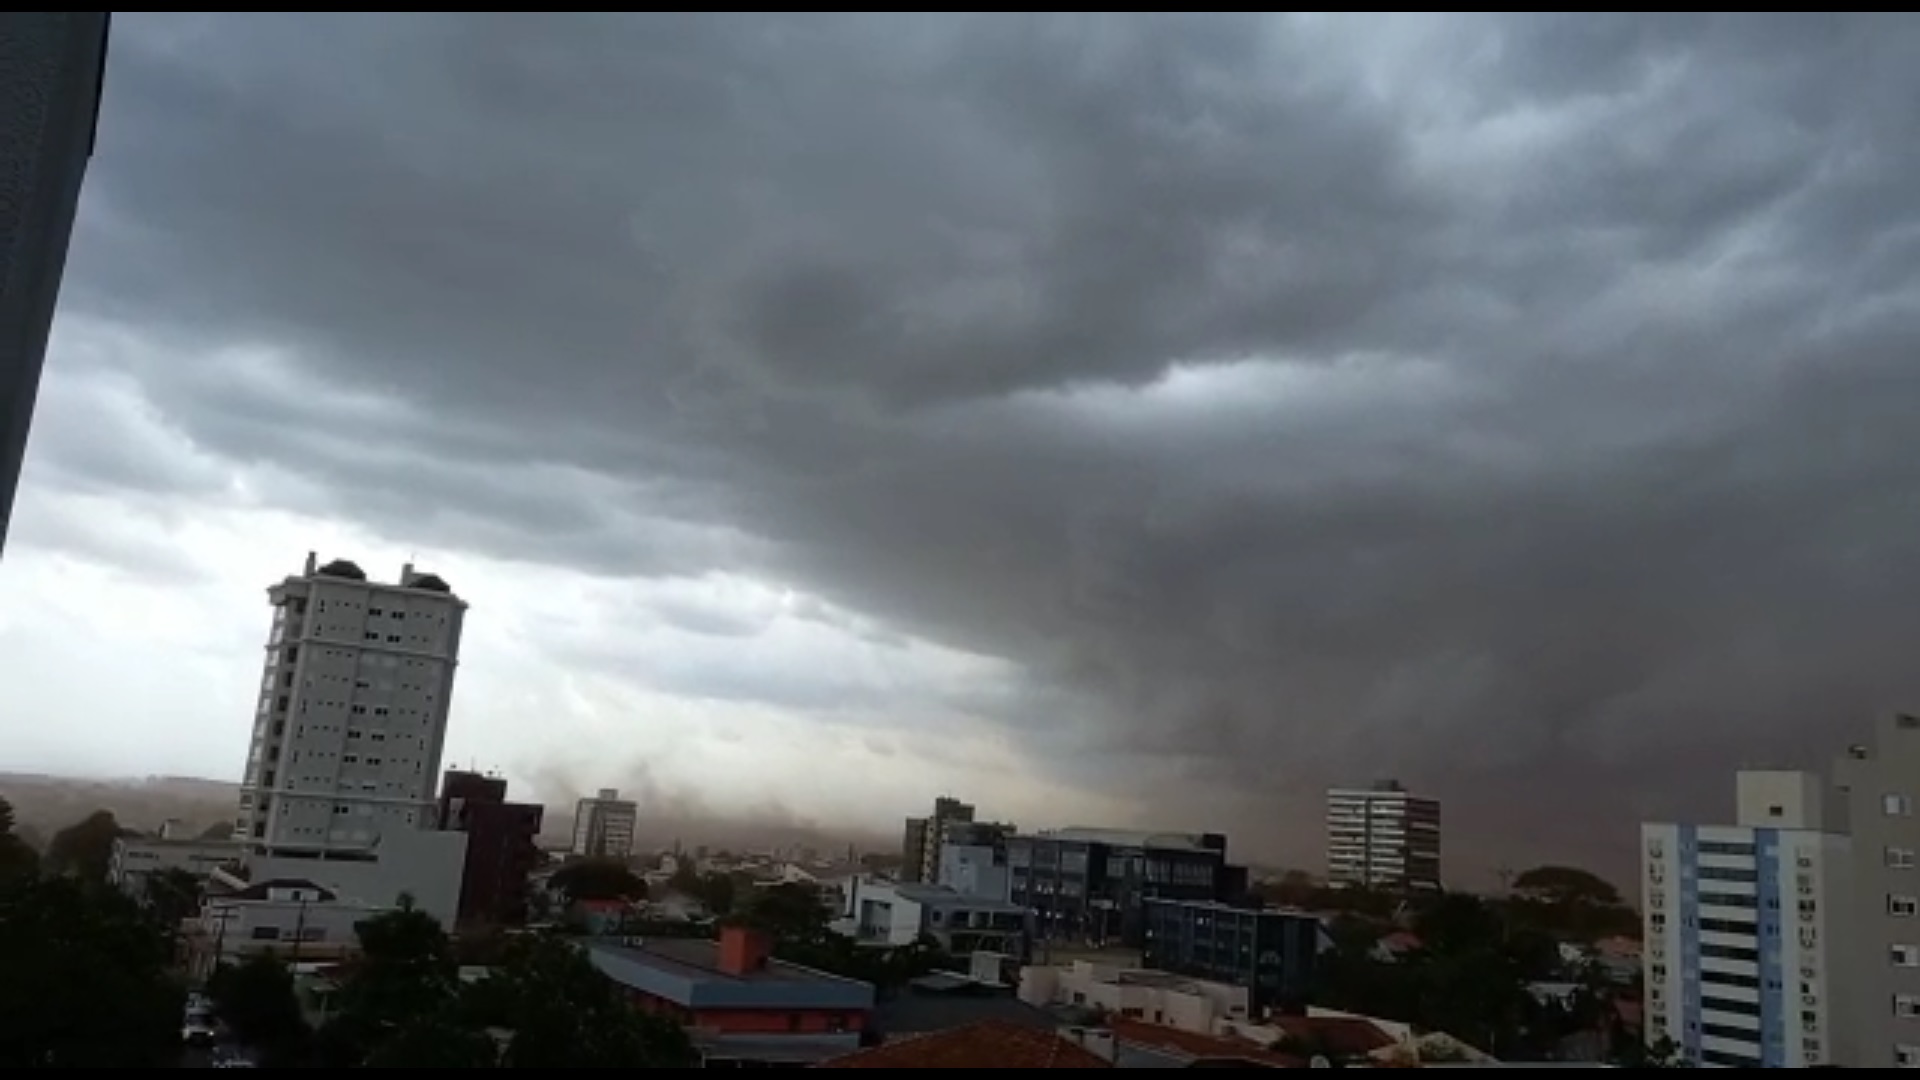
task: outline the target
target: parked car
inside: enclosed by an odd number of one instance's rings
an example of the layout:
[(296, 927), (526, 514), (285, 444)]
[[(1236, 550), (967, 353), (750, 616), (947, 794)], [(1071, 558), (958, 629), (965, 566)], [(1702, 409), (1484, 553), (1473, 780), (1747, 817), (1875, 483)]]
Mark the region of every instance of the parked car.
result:
[(188, 1013), (183, 1023), (182, 1030), (182, 1040), (186, 1045), (197, 1048), (205, 1048), (213, 1046), (218, 1036), (217, 1026), (209, 1013)]

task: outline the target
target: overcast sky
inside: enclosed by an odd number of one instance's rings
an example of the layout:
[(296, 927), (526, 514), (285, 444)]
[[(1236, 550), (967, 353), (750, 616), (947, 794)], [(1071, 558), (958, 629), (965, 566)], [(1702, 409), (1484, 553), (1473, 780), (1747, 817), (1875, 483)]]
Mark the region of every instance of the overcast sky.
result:
[(411, 555), (473, 602), (450, 748), (557, 798), (600, 785), (881, 829), (946, 790), (1020, 823), (1222, 827), (1251, 853), (1316, 863), (1321, 789), (1389, 774), (1447, 800), (1457, 870), (1529, 859), (1566, 842), (1617, 858), (1640, 815), (1718, 812), (1740, 763), (1822, 764), (1880, 709), (1920, 705), (1920, 143), (1920, 24), (1904, 16), (1791, 18), (283, 15), (123, 15), (0, 595), (0, 762), (19, 769), (238, 776), (273, 582), (315, 549), (390, 578)]

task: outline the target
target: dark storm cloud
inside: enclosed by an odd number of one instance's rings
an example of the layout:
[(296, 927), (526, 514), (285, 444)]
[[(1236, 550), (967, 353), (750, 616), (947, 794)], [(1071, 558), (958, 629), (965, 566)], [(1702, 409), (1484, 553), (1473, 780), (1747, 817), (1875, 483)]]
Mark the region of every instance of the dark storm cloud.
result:
[[(1527, 17), (1396, 23), (1230, 17), (549, 17), (126, 17), (67, 297), (69, 308), (211, 357), (264, 345), (335, 399), (205, 365), (137, 372), (171, 420), (209, 448), (375, 493), (343, 511), (418, 530), (425, 499), (471, 544), (636, 574), (734, 569), (780, 576), (884, 623), (1021, 664), (1027, 694), (992, 704), (1039, 747), (1093, 775), (1141, 761), (1261, 799), (1392, 771), (1454, 799), (1468, 823), (1584, 797), (1594, 813), (1675, 810), (1675, 775), (1832, 749), (1871, 710), (1920, 698), (1908, 651), (1920, 628), (1920, 462), (1907, 446), (1916, 405), (1920, 191), (1915, 23), (1899, 18)], [(526, 480), (530, 465), (570, 471), (580, 486)]]

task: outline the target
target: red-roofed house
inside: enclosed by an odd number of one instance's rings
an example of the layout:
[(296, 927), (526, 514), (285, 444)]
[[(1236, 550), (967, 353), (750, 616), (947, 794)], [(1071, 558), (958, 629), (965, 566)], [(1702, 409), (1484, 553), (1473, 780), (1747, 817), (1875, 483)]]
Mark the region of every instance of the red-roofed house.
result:
[(802, 1067), (857, 1050), (875, 1005), (874, 986), (773, 958), (767, 935), (742, 927), (725, 927), (718, 941), (652, 939), (619, 945), (596, 941), (587, 950), (594, 966), (621, 987), (638, 1010), (677, 1021), (686, 1027), (708, 1067)]
[(1309, 1065), (1305, 1057), (1272, 1051), (1249, 1040), (1231, 1037), (1207, 1035), (1151, 1023), (1123, 1018), (1112, 1020), (1109, 1026), (1115, 1040), (1124, 1049), (1137, 1049), (1178, 1062), (1180, 1067), (1211, 1067), (1300, 1068)]
[(1035, 1068), (1050, 1069), (1115, 1067), (1110, 1061), (1054, 1032), (1036, 1030), (1003, 1021), (984, 1022), (901, 1039), (819, 1063), (815, 1068)]

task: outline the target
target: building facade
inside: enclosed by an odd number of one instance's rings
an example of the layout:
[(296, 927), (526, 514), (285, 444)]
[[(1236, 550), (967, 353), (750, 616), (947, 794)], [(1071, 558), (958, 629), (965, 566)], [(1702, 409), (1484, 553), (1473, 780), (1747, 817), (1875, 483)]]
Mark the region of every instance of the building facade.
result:
[(0, 14), (0, 55), (4, 55), (5, 78), (0, 78), (0, 547), (4, 547), (84, 176), (92, 153), (108, 49), (109, 11), (13, 11)]
[(404, 567), (397, 584), (375, 583), (351, 561), (319, 565), (310, 553), (304, 571), (269, 589), (274, 614), (234, 837), (257, 854), (280, 858), (371, 859), (387, 835), (436, 828), (436, 795), (466, 606), (440, 578)]
[(757, 931), (735, 926), (723, 928), (719, 941), (656, 939), (622, 945), (598, 943), (588, 946), (588, 956), (597, 969), (622, 988), (636, 1009), (683, 1024), (702, 1054), (704, 1067), (802, 1067), (858, 1050), (876, 1004), (874, 986), (780, 961), (771, 956), (772, 941)]
[(948, 827), (941, 847), (936, 884), (963, 894), (991, 900), (1006, 901), (1010, 897), (1011, 877), (1007, 862), (1007, 839), (1016, 833), (1012, 826), (998, 823), (959, 823)]
[(1021, 971), (1018, 992), (1020, 1000), (1039, 1007), (1068, 1007), (1099, 1010), (1118, 1022), (1137, 1021), (1191, 1033), (1213, 1033), (1226, 1022), (1246, 1023), (1253, 1018), (1249, 992), (1245, 987), (1166, 972), (1081, 960), (1066, 964), (1029, 966)]
[(1852, 947), (1846, 923), (1852, 880), (1851, 848), (1827, 785), (1813, 773), (1741, 772), (1736, 824), (1724, 826), (1654, 823), (1642, 826), (1646, 1038), (1651, 1046), (1667, 1043), (1697, 1068), (1800, 1068), (1853, 1064), (1850, 1016)]
[(931, 883), (937, 881), (941, 855), (948, 833), (952, 827), (975, 822), (976, 807), (951, 797), (943, 796), (936, 800), (932, 814), (928, 817), (907, 819), (904, 830), (900, 881), (912, 883)]
[(116, 838), (109, 861), (108, 879), (110, 884), (135, 897), (144, 896), (147, 881), (155, 875), (171, 871), (184, 873), (203, 881), (219, 868), (233, 864), (241, 859), (243, 849), (231, 840), (133, 836)]
[(865, 943), (902, 947), (930, 937), (951, 955), (962, 956), (981, 951), (1024, 957), (1027, 951), (1028, 921), (1026, 910), (1005, 900), (974, 896), (936, 885), (855, 879), (848, 885), (844, 927), (850, 935)]
[(1311, 998), (1318, 955), (1325, 933), (1318, 918), (1304, 913), (1266, 910), (1207, 901), (1148, 899), (1145, 903), (1145, 934), (1141, 962), (1146, 968), (1243, 987), (1249, 992), (1249, 1004), (1256, 1013), (1270, 1009), (1302, 1013)]
[(543, 861), (537, 842), (544, 818), (544, 806), (510, 802), (505, 779), (454, 769), (444, 775), (438, 810), (438, 829), (463, 833), (467, 839), (458, 918), (461, 924), (518, 925), (526, 922), (530, 898), (529, 877)]
[(637, 803), (620, 798), (618, 789), (600, 789), (596, 796), (579, 800), (576, 806), (571, 850), (574, 855), (587, 858), (626, 859), (633, 855), (638, 813)]
[(185, 943), (190, 975), (204, 978), (220, 965), (236, 965), (258, 955), (272, 955), (291, 966), (305, 962), (339, 961), (358, 952), (357, 925), (386, 909), (356, 904), (311, 881), (278, 879), (253, 883), (237, 891), (208, 897)]
[(1396, 781), (1386, 780), (1365, 788), (1336, 788), (1328, 791), (1326, 815), (1328, 878), (1334, 885), (1389, 890), (1435, 891), (1441, 888), (1441, 810), (1438, 801), (1414, 796)]
[(1150, 897), (1191, 900), (1232, 900), (1246, 894), (1247, 870), (1226, 863), (1226, 838), (1218, 833), (1201, 835), (1076, 828), (1008, 838), (1007, 847), (1011, 902), (1036, 913), (1035, 935), (1042, 940), (1115, 941), (1138, 946), (1144, 934), (1144, 901)]
[(1856, 1067), (1920, 1068), (1920, 718), (1899, 713), (1880, 718), (1871, 743), (1851, 747), (1834, 769), (1837, 791), (1846, 803), (1853, 842), (1855, 882), (1850, 927), (1857, 936), (1856, 960), (1851, 977), (1861, 994), (1854, 1004)]

